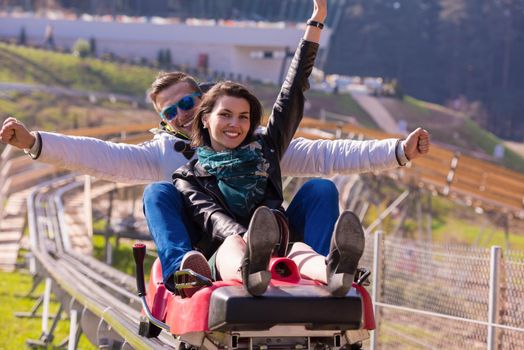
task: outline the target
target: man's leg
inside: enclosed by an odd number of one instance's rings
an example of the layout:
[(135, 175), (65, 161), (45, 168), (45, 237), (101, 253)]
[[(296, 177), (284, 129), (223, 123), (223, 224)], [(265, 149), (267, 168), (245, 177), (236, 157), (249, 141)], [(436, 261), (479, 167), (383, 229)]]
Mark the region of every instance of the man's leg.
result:
[(311, 247), (318, 253), (325, 256), (329, 253), (330, 243), (331, 238), (335, 224), (339, 216), (339, 194), (337, 189), (333, 182), (323, 179), (314, 179), (305, 183), (295, 196), (286, 211), (289, 222), (290, 229), (293, 234), (295, 240), (302, 241)]
[(199, 239), (198, 235), (194, 229), (191, 221), (186, 218), (184, 211), (184, 205), (182, 196), (177, 190), (174, 185), (168, 182), (157, 182), (149, 185), (145, 188), (143, 198), (143, 208), (148, 226), (157, 247), (158, 253), (162, 267), (164, 283), (168, 282), (168, 278), (178, 270), (182, 261), (184, 254), (192, 250), (194, 245)]

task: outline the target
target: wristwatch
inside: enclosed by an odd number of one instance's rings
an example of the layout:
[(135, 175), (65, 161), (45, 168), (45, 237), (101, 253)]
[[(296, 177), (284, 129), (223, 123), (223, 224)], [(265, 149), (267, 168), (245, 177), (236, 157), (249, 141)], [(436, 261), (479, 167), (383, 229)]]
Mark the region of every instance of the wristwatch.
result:
[(313, 20), (312, 21), (311, 19), (306, 22), (306, 25), (317, 27), (317, 28), (322, 29), (324, 28), (324, 24), (320, 22)]
[(37, 159), (40, 155), (42, 147), (42, 140), (40, 134), (34, 131), (30, 133), (35, 137), (35, 141), (32, 147), (31, 148), (27, 148), (23, 150), (25, 154), (29, 155), (32, 159)]

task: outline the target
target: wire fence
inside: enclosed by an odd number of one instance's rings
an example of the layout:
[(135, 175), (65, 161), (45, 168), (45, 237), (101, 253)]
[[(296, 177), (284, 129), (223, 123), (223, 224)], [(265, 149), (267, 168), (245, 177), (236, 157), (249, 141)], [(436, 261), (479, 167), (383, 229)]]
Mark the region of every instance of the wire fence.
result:
[(375, 266), (373, 286), (377, 323), (377, 327), (367, 348), (376, 349), (524, 349), (524, 252), (507, 251), (503, 255), (499, 246), (490, 249), (449, 245), (429, 244), (407, 239), (388, 237), (384, 239), (382, 233), (368, 235), (367, 244), (361, 265), (371, 268)]

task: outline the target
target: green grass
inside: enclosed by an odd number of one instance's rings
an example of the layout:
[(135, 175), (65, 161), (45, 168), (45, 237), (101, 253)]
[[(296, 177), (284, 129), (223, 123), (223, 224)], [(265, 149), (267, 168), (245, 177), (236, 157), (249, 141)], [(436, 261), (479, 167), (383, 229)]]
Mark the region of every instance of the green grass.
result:
[[(31, 298), (18, 296), (18, 294), (24, 294), (28, 292), (32, 284), (31, 276), (27, 274), (19, 272), (8, 273), (6, 272), (0, 272), (0, 313), (2, 316), (2, 327), (0, 327), (0, 350), (7, 350), (28, 348), (24, 342), (28, 339), (32, 339), (36, 340), (40, 337), (41, 333), (42, 322), (41, 317), (32, 319), (26, 318), (15, 318), (14, 312), (29, 312), (35, 303), (35, 300)], [(57, 344), (69, 335), (69, 324), (68, 320), (61, 320), (55, 332), (55, 343)], [(78, 349), (95, 349), (97, 348), (88, 341), (86, 337), (82, 335), (79, 344)], [(50, 306), (50, 311), (54, 314), (58, 308), (58, 303), (52, 302)], [(43, 291), (44, 283), (42, 283), (34, 295), (40, 295)], [(57, 349), (57, 346), (50, 346), (49, 349)], [(51, 327), (51, 320), (47, 326)], [(41, 307), (38, 312), (41, 313)]]
[[(463, 133), (470, 141), (472, 143), (476, 145), (484, 151), (487, 155), (492, 155), (495, 148), (498, 144), (503, 144), (503, 141), (501, 140), (493, 134), (479, 127), (477, 123), (469, 119), (467, 119), (464, 124)], [(506, 167), (520, 172), (524, 172), (524, 159), (516, 153), (505, 146), (504, 157), (500, 162), (500, 164)]]
[[(433, 230), (433, 238), (435, 242), (442, 242), (450, 244), (458, 243), (470, 246), (475, 245), (481, 247), (488, 248), (495, 245), (505, 248), (505, 235), (504, 231), (488, 224), (482, 232), (482, 227), (477, 223), (451, 216), (445, 219), (445, 223), (439, 227)], [(511, 231), (508, 236), (509, 244), (509, 248), (512, 250), (524, 251), (524, 236), (518, 234)]]
[(406, 103), (414, 108), (422, 117), (426, 116), (426, 117), (431, 115), (431, 114), (430, 110), (425, 107), (423, 101), (419, 100), (408, 95), (405, 95), (403, 99)]
[[(496, 245), (506, 248), (506, 237), (502, 227), (498, 226), (489, 220), (489, 214), (477, 214), (471, 207), (455, 202), (448, 198), (440, 196), (431, 196), (431, 230), (433, 243), (444, 244), (454, 244), (487, 248)], [(415, 209), (411, 207), (408, 211), (408, 215), (401, 230), (402, 237), (413, 239), (418, 239), (418, 226)], [(370, 206), (363, 221), (363, 227), (369, 226), (388, 205), (383, 201), (377, 205)], [(524, 251), (524, 237), (522, 233), (509, 231), (508, 236), (509, 250)], [(393, 234), (400, 217), (399, 213), (386, 216), (379, 228), (387, 234)], [(426, 212), (430, 194), (426, 193), (421, 195), (422, 211)], [(381, 191), (393, 191), (398, 196), (401, 192), (397, 189), (392, 189), (391, 184), (382, 184)], [(411, 205), (413, 197), (402, 204), (399, 210), (403, 210), (403, 205)], [(426, 228), (426, 214), (424, 214), (422, 224), (425, 231)], [(389, 198), (395, 198), (390, 194)]]
[[(113, 248), (113, 267), (131, 276), (135, 276), (135, 265), (133, 257), (132, 248), (133, 243), (130, 241), (125, 239), (121, 239), (117, 248), (116, 245), (116, 238), (111, 236), (109, 240)], [(93, 246), (93, 256), (101, 261), (105, 261), (105, 236), (95, 235), (92, 240)], [(151, 267), (155, 259), (152, 255), (146, 255), (144, 263), (144, 269), (146, 281), (148, 281)]]
[(52, 52), (36, 49), (0, 43), (0, 59), (3, 63), (0, 67), (0, 81), (7, 82), (18, 82), (67, 87), (83, 90), (119, 93), (138, 96), (142, 96), (154, 79), (157, 70), (133, 65), (112, 63), (90, 58), (83, 59), (69, 54)]

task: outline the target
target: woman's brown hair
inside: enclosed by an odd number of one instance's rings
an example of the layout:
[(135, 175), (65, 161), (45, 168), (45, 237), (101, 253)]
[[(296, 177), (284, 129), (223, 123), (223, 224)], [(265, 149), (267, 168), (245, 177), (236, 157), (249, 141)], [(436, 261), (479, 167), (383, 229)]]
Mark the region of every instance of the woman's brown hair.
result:
[(196, 147), (207, 146), (211, 147), (211, 141), (208, 129), (204, 128), (202, 117), (212, 112), (218, 99), (223, 96), (230, 96), (244, 99), (249, 103), (250, 109), (250, 127), (247, 135), (241, 145), (250, 141), (256, 129), (260, 125), (262, 114), (262, 107), (259, 100), (245, 87), (241, 84), (230, 81), (224, 81), (216, 84), (205, 94), (199, 108), (196, 113), (192, 126), (192, 145)]

